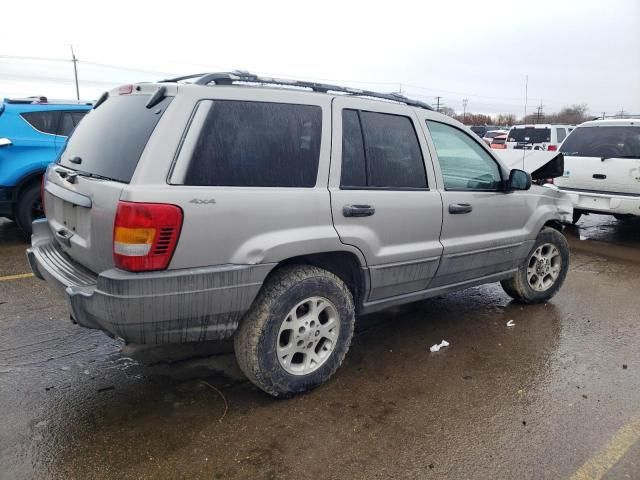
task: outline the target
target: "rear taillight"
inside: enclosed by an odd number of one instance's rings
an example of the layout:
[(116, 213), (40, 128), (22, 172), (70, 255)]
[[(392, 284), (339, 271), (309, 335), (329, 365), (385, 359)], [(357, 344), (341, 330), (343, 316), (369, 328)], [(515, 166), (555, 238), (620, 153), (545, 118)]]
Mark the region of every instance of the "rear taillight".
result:
[(166, 269), (174, 252), (180, 233), (183, 217), (182, 211), (178, 206), (167, 204), (139, 203), (119, 201), (114, 224), (113, 243), (113, 255), (115, 265), (122, 269), (135, 272)]
[(557, 151), (557, 146), (555, 145), (548, 145), (547, 147), (547, 151)]
[(133, 90), (133, 85), (131, 84), (125, 84), (127, 85), (123, 85), (118, 88), (118, 94), (121, 95), (131, 94)]

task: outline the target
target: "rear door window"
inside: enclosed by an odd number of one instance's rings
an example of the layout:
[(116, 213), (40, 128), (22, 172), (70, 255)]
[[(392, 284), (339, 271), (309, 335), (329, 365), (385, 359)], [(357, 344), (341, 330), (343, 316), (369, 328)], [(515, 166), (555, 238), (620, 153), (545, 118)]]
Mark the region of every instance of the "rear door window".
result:
[(410, 118), (405, 116), (365, 111), (343, 110), (343, 145), (341, 187), (348, 188), (423, 189), (427, 189), (427, 183), (424, 162), (416, 133)]
[[(145, 105), (149, 99), (149, 95), (116, 95), (111, 97), (83, 117), (61, 153), (59, 163), (69, 168), (105, 177), (127, 183), (131, 180), (141, 155), (154, 129), (173, 97), (166, 97), (158, 104), (149, 110)], [(69, 160), (78, 156), (81, 160), (80, 164), (73, 163)]]
[(61, 112), (61, 117), (59, 126), (57, 134), (61, 136), (68, 136), (74, 131), (75, 125), (71, 112)]
[(615, 157), (640, 158), (640, 126), (598, 126), (596, 127), (578, 127), (568, 136), (562, 146), (561, 150), (563, 154), (571, 156), (596, 157)]
[(76, 111), (61, 111), (61, 116), (58, 129), (58, 135), (63, 136), (70, 136), (73, 131), (80, 121), (84, 116), (86, 112)]
[(321, 139), (322, 111), (320, 106), (243, 101), (216, 100), (208, 114), (197, 142), (183, 184), (190, 185), (266, 187), (313, 187), (316, 183)]
[(41, 112), (26, 112), (21, 114), (22, 118), (26, 120), (31, 126), (40, 132), (55, 135), (57, 130), (61, 112), (57, 111), (43, 111)]

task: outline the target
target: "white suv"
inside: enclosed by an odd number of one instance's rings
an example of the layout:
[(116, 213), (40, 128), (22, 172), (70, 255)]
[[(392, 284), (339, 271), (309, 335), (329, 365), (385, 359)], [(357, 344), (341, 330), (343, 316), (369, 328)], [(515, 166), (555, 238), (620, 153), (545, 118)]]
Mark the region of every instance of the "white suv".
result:
[(555, 179), (555, 183), (571, 197), (574, 205), (574, 223), (578, 221), (581, 215), (589, 212), (613, 215), (619, 219), (633, 215), (640, 216), (640, 119), (619, 119), (617, 120), (598, 120), (583, 123), (568, 136), (561, 148), (565, 159), (565, 170), (563, 176)]
[(576, 126), (560, 124), (537, 124), (535, 125), (521, 125), (513, 126), (509, 131), (506, 144), (508, 149), (541, 150), (554, 151), (558, 150), (560, 145), (567, 136)]

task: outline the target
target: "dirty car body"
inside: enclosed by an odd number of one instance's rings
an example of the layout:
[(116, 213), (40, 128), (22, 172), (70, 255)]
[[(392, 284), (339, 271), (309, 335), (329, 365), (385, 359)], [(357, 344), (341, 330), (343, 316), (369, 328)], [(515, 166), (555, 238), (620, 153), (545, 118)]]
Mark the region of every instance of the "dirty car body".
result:
[[(63, 292), (74, 322), (135, 344), (175, 343), (235, 338), (244, 372), (265, 391), (278, 396), (304, 391), (327, 379), (343, 359), (350, 341), (354, 313), (365, 313), (485, 283), (514, 279), (531, 256), (541, 232), (559, 228), (571, 215), (560, 191), (531, 185), (531, 175), (508, 167), (479, 139), (458, 122), (402, 97), (378, 99), (355, 93), (349, 96), (310, 86), (311, 91), (279, 87), (287, 82), (263, 78), (259, 86), (245, 85), (255, 78), (234, 74), (217, 75), (211, 82), (143, 84), (110, 91), (81, 123), (55, 165), (48, 168), (43, 191), (47, 219), (35, 221), (28, 257), (35, 274)], [(281, 369), (277, 382), (263, 372)], [(295, 330), (286, 325), (300, 321)]]

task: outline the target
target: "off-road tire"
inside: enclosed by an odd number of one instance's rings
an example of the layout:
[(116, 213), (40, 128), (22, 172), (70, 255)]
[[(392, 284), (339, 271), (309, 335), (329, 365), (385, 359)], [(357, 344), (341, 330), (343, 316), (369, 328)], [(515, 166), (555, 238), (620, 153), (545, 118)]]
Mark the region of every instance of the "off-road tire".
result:
[[(540, 303), (547, 301), (553, 297), (559, 290), (563, 284), (567, 274), (569, 266), (570, 255), (568, 243), (563, 234), (553, 228), (545, 227), (541, 231), (535, 241), (534, 245), (514, 277), (502, 281), (501, 284), (505, 292), (516, 301), (527, 304)], [(531, 257), (538, 247), (546, 244), (550, 244), (554, 246), (559, 250), (562, 263), (559, 275), (554, 284), (544, 291), (538, 291), (532, 288), (527, 279), (527, 268)]]
[(25, 188), (22, 192), (21, 192), (15, 207), (15, 221), (19, 228), (28, 236), (30, 236), (32, 232), (32, 221), (36, 219), (33, 214), (33, 208), (36, 203), (41, 202), (41, 197), (40, 186), (37, 182)]
[[(342, 363), (350, 346), (355, 320), (355, 312), (352, 294), (342, 280), (331, 272), (313, 266), (303, 265), (283, 266), (268, 277), (252, 306), (243, 319), (234, 337), (235, 356), (241, 369), (252, 383), (271, 395), (277, 397), (287, 397), (313, 389), (328, 380)], [(303, 375), (295, 375), (287, 372), (278, 361), (276, 350), (280, 326), (292, 308), (305, 299), (314, 296), (324, 297), (332, 302), (338, 312), (340, 325), (336, 343), (329, 357), (313, 372)]]

